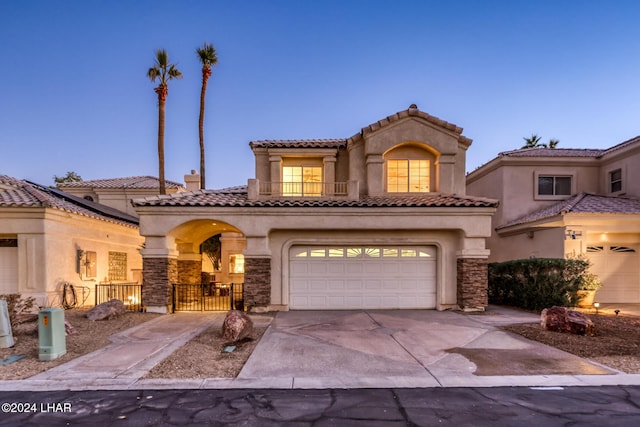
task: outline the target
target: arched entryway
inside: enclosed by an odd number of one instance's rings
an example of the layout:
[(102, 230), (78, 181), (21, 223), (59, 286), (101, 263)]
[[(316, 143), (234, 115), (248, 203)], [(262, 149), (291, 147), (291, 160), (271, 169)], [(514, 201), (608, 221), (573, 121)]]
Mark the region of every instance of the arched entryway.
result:
[[(213, 218), (186, 221), (174, 227), (164, 236), (146, 236), (145, 246), (141, 251), (143, 258), (143, 284), (142, 299), (147, 311), (164, 313), (173, 311), (175, 307), (174, 285), (211, 285), (205, 289), (208, 296), (221, 296), (221, 290), (232, 283), (240, 284), (244, 282), (244, 257), (243, 252), (246, 246), (245, 237), (241, 230), (231, 224)], [(218, 265), (213, 265), (207, 254), (203, 254), (203, 243), (214, 236), (220, 242)], [(181, 299), (193, 303), (195, 293), (190, 289), (189, 295)], [(201, 302), (200, 309), (204, 307)], [(192, 308), (198, 305), (192, 304)]]

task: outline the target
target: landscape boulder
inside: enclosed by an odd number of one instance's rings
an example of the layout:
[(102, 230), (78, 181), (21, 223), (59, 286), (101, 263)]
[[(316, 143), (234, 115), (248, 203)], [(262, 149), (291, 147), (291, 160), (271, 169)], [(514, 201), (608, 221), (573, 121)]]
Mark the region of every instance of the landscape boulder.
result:
[(107, 320), (115, 318), (127, 312), (127, 310), (123, 302), (117, 299), (111, 299), (111, 300), (100, 304), (96, 306), (91, 309), (86, 313), (86, 317), (90, 320), (94, 321), (99, 320)]
[(544, 330), (568, 333), (580, 335), (595, 336), (595, 324), (586, 316), (579, 312), (567, 309), (563, 307), (554, 306), (543, 310), (541, 314), (541, 326)]
[(227, 340), (227, 342), (237, 342), (250, 335), (253, 329), (253, 322), (246, 313), (236, 310), (231, 310), (226, 315), (222, 327), (222, 333), (223, 339)]

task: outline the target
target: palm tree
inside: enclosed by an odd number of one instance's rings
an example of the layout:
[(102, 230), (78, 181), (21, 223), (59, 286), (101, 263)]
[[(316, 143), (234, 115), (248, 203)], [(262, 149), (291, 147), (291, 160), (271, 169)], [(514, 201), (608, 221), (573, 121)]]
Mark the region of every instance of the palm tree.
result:
[(205, 42), (202, 47), (197, 48), (196, 52), (202, 65), (202, 83), (200, 99), (199, 128), (200, 160), (200, 188), (205, 190), (205, 158), (204, 135), (204, 124), (205, 98), (208, 81), (212, 74), (212, 66), (216, 65), (218, 60), (214, 46)]
[(559, 140), (555, 139), (550, 139), (548, 145), (549, 148), (551, 149), (555, 149), (559, 143)]
[(158, 97), (158, 147), (159, 169), (159, 176), (160, 194), (166, 194), (165, 175), (164, 144), (165, 105), (168, 92), (168, 82), (173, 79), (182, 78), (182, 73), (177, 69), (175, 64), (170, 64), (167, 53), (165, 49), (158, 49), (155, 53), (155, 62), (153, 67), (149, 68), (147, 75), (152, 82), (159, 81), (159, 85), (154, 90)]
[(541, 138), (541, 137), (535, 134), (532, 134), (532, 136), (528, 138), (524, 137), (522, 138), (525, 140), (525, 144), (522, 148), (534, 148), (538, 146), (539, 146), (539, 142)]

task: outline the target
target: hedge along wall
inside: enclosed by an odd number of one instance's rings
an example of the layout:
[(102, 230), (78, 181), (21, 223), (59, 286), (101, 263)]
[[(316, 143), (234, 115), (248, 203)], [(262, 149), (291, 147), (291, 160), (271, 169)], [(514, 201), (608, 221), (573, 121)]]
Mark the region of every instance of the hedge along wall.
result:
[(489, 264), (489, 284), (488, 296), (490, 304), (508, 305), (536, 311), (553, 306), (575, 306), (578, 301), (577, 293), (582, 277), (587, 271), (589, 265), (587, 261), (578, 259), (544, 258), (533, 258)]

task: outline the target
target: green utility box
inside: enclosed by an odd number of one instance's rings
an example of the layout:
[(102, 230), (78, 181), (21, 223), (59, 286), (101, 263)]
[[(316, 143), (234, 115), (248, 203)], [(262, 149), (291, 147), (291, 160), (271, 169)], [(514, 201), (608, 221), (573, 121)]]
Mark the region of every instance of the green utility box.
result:
[(50, 308), (39, 311), (38, 331), (39, 337), (39, 361), (50, 361), (66, 354), (66, 341), (64, 319), (64, 311), (58, 308)]

